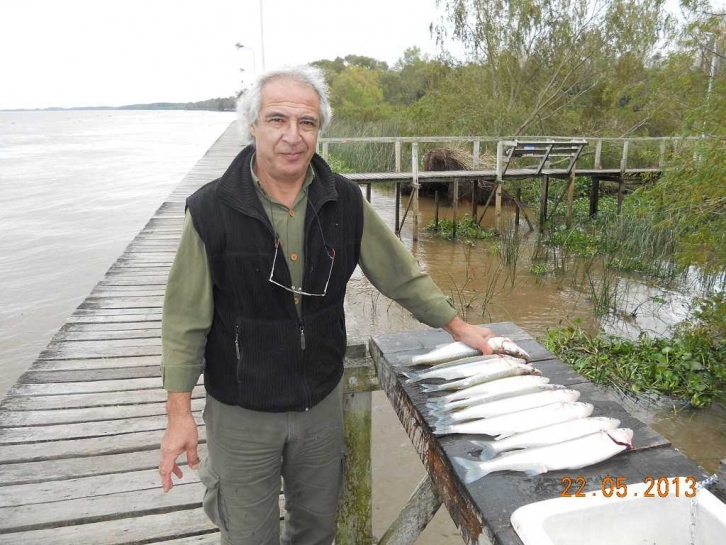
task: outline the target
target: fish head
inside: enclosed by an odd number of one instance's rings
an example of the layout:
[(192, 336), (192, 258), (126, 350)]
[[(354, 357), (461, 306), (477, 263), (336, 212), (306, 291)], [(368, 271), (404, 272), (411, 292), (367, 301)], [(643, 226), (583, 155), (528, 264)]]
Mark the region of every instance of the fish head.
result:
[(617, 428), (619, 429), (609, 430), (605, 432), (612, 441), (619, 445), (623, 445), (628, 449), (632, 449), (633, 430), (628, 428)]
[(618, 428), (619, 424), (620, 424), (620, 420), (615, 418), (600, 416), (596, 417), (591, 417), (592, 419), (600, 424), (602, 430), (612, 430)]

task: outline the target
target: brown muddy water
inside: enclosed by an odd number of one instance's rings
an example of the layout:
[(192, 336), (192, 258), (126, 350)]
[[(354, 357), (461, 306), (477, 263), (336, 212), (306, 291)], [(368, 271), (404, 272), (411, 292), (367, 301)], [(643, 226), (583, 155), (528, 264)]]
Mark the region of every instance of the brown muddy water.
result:
[[(529, 232), (523, 217), (519, 229), (522, 238), (516, 268), (504, 266), (497, 249), (498, 240), (484, 240), (469, 244), (439, 239), (422, 228), (434, 218), (433, 199), (421, 198), (421, 228), (419, 242), (413, 242), (410, 212), (401, 236), (403, 242), (446, 295), (452, 297), (456, 307), (472, 323), (514, 322), (536, 337), (544, 337), (548, 329), (573, 322), (594, 333), (601, 330), (633, 339), (641, 332), (661, 335), (687, 316), (689, 303), (698, 289), (698, 283), (685, 281), (676, 288), (663, 288), (633, 276), (610, 279), (617, 286), (616, 305), (620, 310), (615, 317), (594, 318), (589, 283), (582, 280), (583, 267), (574, 260), (568, 260), (566, 274), (548, 274), (540, 278), (529, 272), (537, 244), (537, 232)], [(424, 474), (423, 467), (383, 393), (374, 393), (373, 432), (374, 532), (379, 538), (394, 519)], [(726, 406), (717, 403), (706, 409), (694, 411), (641, 399), (628, 399), (623, 402), (634, 414), (669, 439), (675, 447), (711, 472), (716, 472), (720, 460), (726, 458)], [(357, 271), (349, 287), (348, 296), (359, 326), (365, 336), (425, 328), (404, 309), (382, 295)], [(446, 510), (442, 508), (417, 542), (424, 545), (453, 545), (462, 541)], [(375, 187), (371, 203), (389, 225), (393, 225), (395, 200), (393, 190)], [(481, 227), (493, 227), (493, 212), (489, 209)], [(513, 209), (504, 209), (504, 223), (513, 222)], [(452, 218), (451, 208), (441, 207), (440, 218)], [(599, 270), (593, 269), (592, 278), (598, 292)], [(459, 207), (460, 217), (472, 208), (463, 202)], [(402, 197), (402, 215), (408, 197)]]

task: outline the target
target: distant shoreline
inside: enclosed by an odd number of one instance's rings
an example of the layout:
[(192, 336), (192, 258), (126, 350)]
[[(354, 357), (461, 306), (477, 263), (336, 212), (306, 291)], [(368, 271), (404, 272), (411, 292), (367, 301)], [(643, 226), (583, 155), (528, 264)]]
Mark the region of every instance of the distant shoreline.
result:
[(136, 104), (120, 106), (93, 106), (67, 107), (28, 108), (6, 109), (0, 109), (0, 112), (65, 111), (88, 110), (175, 110), (198, 111), (235, 111), (236, 97), (227, 97), (225, 98), (218, 98), (195, 102), (181, 103), (160, 102), (145, 104)]

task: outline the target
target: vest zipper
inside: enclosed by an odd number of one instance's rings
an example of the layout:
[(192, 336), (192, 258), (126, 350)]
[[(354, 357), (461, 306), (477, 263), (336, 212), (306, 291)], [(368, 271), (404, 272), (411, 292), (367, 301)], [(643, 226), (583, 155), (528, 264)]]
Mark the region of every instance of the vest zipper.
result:
[(240, 326), (238, 322), (235, 326), (235, 334), (234, 343), (236, 359), (236, 375), (238, 384), (241, 384), (241, 354), (239, 340)]
[(304, 324), (302, 320), (299, 320), (300, 340), (301, 349), (304, 351), (306, 348), (305, 336), (304, 329)]
[[(304, 410), (308, 411), (310, 407), (310, 395), (307, 383), (306, 371), (305, 362), (305, 357), (303, 354), (302, 361), (302, 383), (305, 400)], [(306, 346), (305, 339), (304, 326), (304, 322), (302, 318), (300, 318), (299, 323), (301, 351), (305, 351)]]

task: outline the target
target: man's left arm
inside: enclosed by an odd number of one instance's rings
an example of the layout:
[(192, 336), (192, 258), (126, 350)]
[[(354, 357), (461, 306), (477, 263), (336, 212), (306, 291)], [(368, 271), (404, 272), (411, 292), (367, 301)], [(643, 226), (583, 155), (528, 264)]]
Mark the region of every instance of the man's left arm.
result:
[(365, 275), (377, 289), (386, 296), (394, 300), (411, 312), (416, 319), (432, 327), (442, 327), (456, 339), (480, 350), (485, 354), (490, 354), (491, 350), (485, 341), (494, 334), (491, 330), (468, 324), (458, 316), (455, 309), (427, 273), (423, 272), (414, 258), (392, 231), (383, 221), (368, 202), (363, 201), (364, 227), (361, 243), (360, 265)]

